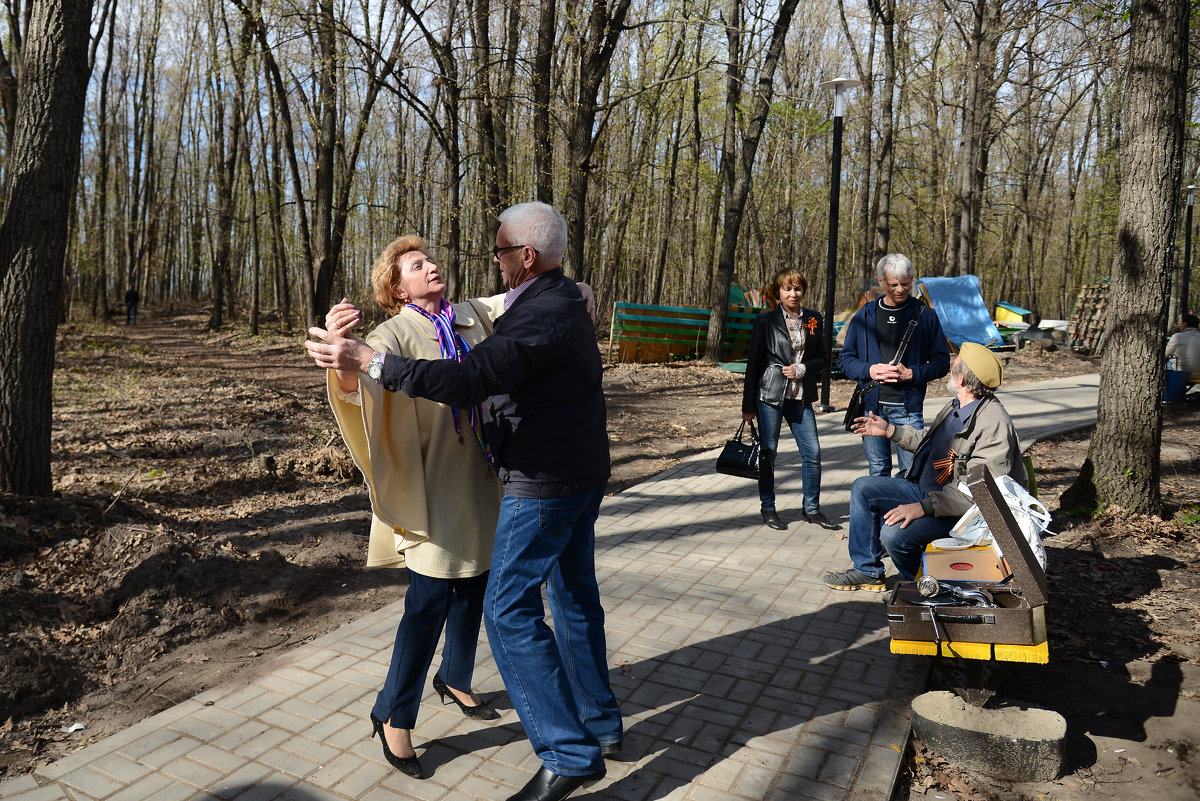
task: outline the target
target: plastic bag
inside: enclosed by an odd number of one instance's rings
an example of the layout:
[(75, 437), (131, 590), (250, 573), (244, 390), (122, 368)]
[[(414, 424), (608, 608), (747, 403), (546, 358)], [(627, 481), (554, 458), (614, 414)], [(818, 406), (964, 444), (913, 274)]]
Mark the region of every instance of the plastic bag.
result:
[[(1029, 544), (1040, 566), (1046, 570), (1046, 556), (1042, 536), (1048, 529), (1051, 518), (1049, 511), (1023, 487), (1007, 475), (997, 477), (997, 484), (1022, 533)], [(949, 532), (950, 537), (972, 545), (994, 544), (992, 534), (977, 505), (973, 505), (967, 512), (963, 514)], [(970, 492), (965, 484), (960, 484), (959, 489), (969, 496)]]

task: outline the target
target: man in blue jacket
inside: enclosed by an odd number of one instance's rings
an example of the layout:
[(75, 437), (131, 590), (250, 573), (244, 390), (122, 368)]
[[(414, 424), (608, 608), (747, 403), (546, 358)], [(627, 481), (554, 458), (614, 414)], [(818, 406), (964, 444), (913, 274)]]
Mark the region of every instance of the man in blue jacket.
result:
[[(502, 212), (493, 252), (509, 292), (492, 334), (461, 360), (415, 360), (373, 352), (361, 339), (335, 337), (316, 327), (308, 332), (326, 343), (305, 343), (318, 366), (357, 370), (380, 382), (384, 388), (466, 409), (482, 402), (487, 436), (504, 489), (485, 604), (485, 621), (495, 661), (542, 768), (510, 801), (557, 801), (605, 774), (603, 758), (618, 753), (623, 739), (620, 712), (608, 679), (604, 619), (594, 567), (594, 528), (610, 469), (602, 368), (593, 325), (578, 287), (560, 269), (568, 232), (561, 214), (546, 204), (525, 202)], [(541, 590), (546, 585), (555, 629), (546, 625)]]
[[(949, 373), (950, 361), (947, 343), (936, 313), (911, 295), (915, 274), (911, 260), (903, 254), (893, 253), (881, 258), (876, 267), (877, 280), (885, 295), (865, 304), (850, 321), (838, 362), (843, 374), (864, 386), (875, 379), (880, 385), (866, 395), (864, 414), (874, 413), (890, 424), (924, 429), (923, 406), (927, 384)], [(871, 476), (891, 476), (893, 450), (885, 437), (865, 436), (862, 441)], [(899, 470), (907, 470), (912, 464), (912, 453), (897, 449), (896, 454)], [(897, 359), (909, 323), (915, 319), (917, 326)]]

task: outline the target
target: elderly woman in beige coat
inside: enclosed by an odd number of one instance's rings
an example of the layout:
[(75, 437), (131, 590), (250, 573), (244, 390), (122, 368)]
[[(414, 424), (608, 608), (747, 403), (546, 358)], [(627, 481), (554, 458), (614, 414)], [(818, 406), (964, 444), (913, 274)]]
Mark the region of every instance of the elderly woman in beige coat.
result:
[[(382, 390), (372, 373), (330, 371), (327, 391), (343, 437), (370, 490), (372, 518), (367, 562), (369, 566), (407, 566), (409, 582), (388, 673), (370, 716), (388, 762), (409, 776), (424, 778), (411, 738), (427, 674), (444, 627), (445, 637), (440, 666), (432, 682), (443, 703), (453, 702), (472, 719), (495, 720), (500, 715), (470, 691), (501, 488), (491, 466), (479, 409), (453, 409), (442, 404)], [(376, 301), (393, 316), (373, 330), (365, 340), (377, 351), (424, 359), (460, 358), (491, 332), (492, 321), (501, 313), (503, 296), (451, 304), (444, 300), (446, 284), (419, 236), (404, 236), (389, 244), (374, 266), (371, 277)], [(347, 334), (360, 320), (359, 310), (343, 299), (326, 316), (326, 329)]]

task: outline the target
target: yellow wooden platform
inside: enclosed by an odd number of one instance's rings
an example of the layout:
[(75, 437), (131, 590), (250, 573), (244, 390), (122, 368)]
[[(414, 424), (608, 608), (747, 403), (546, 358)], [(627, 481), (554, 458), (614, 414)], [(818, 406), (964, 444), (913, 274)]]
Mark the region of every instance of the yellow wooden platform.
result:
[[(1035, 645), (1017, 645), (942, 641), (940, 645), (940, 656), (985, 660), (1045, 664), (1049, 662), (1048, 641)], [(939, 654), (937, 643), (925, 641), (899, 640), (892, 638), (891, 643), (891, 653), (935, 656)]]

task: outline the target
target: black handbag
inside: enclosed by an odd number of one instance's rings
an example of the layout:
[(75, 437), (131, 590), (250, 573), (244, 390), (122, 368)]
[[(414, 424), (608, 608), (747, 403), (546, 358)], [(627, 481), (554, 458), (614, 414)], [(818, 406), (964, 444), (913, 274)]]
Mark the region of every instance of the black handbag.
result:
[[(853, 424), (855, 419), (865, 416), (865, 395), (878, 387), (880, 383), (878, 380), (872, 380), (867, 383), (858, 385), (854, 391), (848, 404), (843, 421), (843, 427), (848, 432), (853, 432)], [(919, 317), (925, 308), (922, 304), (910, 321), (895, 355), (889, 363), (893, 365), (900, 363), (914, 331), (917, 326)]]
[(848, 404), (843, 422), (844, 429), (848, 432), (852, 432), (854, 420), (865, 415), (865, 395), (879, 386), (879, 381), (873, 380), (866, 384), (856, 386)]
[(753, 479), (758, 479), (760, 470), (760, 442), (754, 423), (750, 421), (750, 434), (748, 439), (743, 438), (747, 421), (743, 420), (734, 437), (727, 441), (717, 459), (716, 468), (718, 473)]

